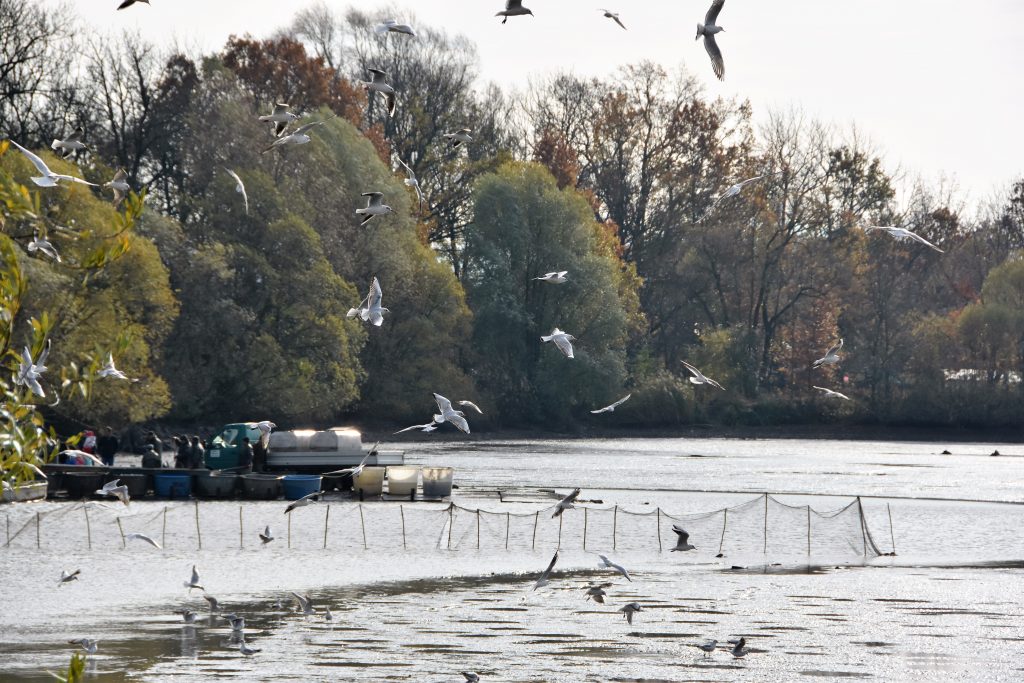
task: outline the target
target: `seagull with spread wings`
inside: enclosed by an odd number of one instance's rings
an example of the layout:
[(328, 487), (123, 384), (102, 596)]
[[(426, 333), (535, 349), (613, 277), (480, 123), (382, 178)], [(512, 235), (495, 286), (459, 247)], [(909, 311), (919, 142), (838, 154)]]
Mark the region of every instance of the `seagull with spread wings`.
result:
[(627, 401), (631, 398), (631, 394), (627, 394), (626, 396), (609, 405), (599, 409), (590, 411), (593, 414), (598, 414), (606, 412), (614, 412), (615, 409)]
[(394, 88), (386, 82), (387, 76), (387, 72), (377, 69), (371, 68), (367, 70), (371, 76), (371, 81), (361, 81), (362, 86), (368, 91), (377, 92), (384, 96), (387, 110), (389, 116), (393, 118), (396, 108), (396, 92)]
[(537, 280), (551, 284), (561, 284), (567, 281), (567, 276), (568, 271), (555, 271), (553, 272), (549, 272), (541, 276), (532, 278), (533, 280)]
[(384, 215), (393, 211), (392, 207), (383, 203), (383, 193), (379, 192), (367, 192), (360, 195), (367, 198), (367, 207), (356, 209), (355, 213), (364, 216), (359, 225), (364, 225), (374, 217), (380, 215)]
[(597, 9), (602, 12), (604, 17), (611, 19), (623, 29), (626, 30), (626, 28), (620, 19), (619, 14), (606, 9)]
[(433, 415), (434, 423), (441, 424), (447, 421), (463, 432), (469, 434), (470, 430), (469, 426), (463, 411), (454, 410), (449, 399), (436, 393), (432, 393), (441, 413)]
[(400, 158), (398, 158), (398, 162), (405, 170), (407, 177), (403, 182), (407, 186), (415, 189), (418, 199), (418, 214), (422, 213), (422, 207), (424, 199), (423, 193), (413, 169)]
[(54, 245), (45, 237), (41, 237), (37, 229), (33, 234), (33, 239), (25, 246), (29, 253), (33, 253), (38, 252), (50, 258), (59, 263), (63, 261), (62, 260)]
[(394, 19), (387, 19), (374, 27), (375, 32), (379, 34), (392, 33), (397, 33), (409, 35), (415, 37), (416, 34), (413, 28), (407, 24), (400, 24)]
[(548, 585), (549, 581), (550, 575), (558, 559), (558, 550), (556, 550), (549, 564), (542, 574), (538, 578), (533, 586), (533, 590), (536, 590), (541, 587)]
[(574, 503), (580, 494), (582, 489), (576, 487), (572, 492), (564, 497), (559, 501), (553, 514), (552, 513), (552, 518), (560, 517), (565, 510), (574, 508)]
[(24, 154), (38, 171), (41, 176), (29, 178), (38, 186), (43, 187), (56, 187), (61, 180), (83, 184), (89, 186), (96, 187), (96, 184), (77, 177), (64, 174), (59, 174), (51, 171), (45, 163), (40, 157), (23, 147), (13, 140), (9, 141)]
[(693, 374), (689, 379), (691, 383), (699, 385), (704, 384), (716, 387), (724, 391), (724, 388), (718, 382), (705, 376), (695, 367), (685, 361), (681, 361), (685, 368)]
[(457, 148), (464, 143), (473, 142), (472, 130), (467, 128), (463, 128), (453, 133), (446, 133), (442, 135), (442, 137), (449, 140), (453, 148)]
[(308, 123), (298, 127), (287, 135), (283, 135), (279, 137), (269, 146), (260, 152), (264, 154), (276, 148), (292, 145), (300, 145), (309, 143), (312, 139), (308, 133), (314, 128), (323, 125), (338, 115), (334, 115), (324, 120)]
[(259, 116), (259, 121), (264, 122), (269, 122), (274, 124), (274, 136), (279, 138), (289, 123), (298, 119), (299, 116), (289, 111), (290, 104), (282, 103), (276, 103), (271, 114)]
[(82, 140), (84, 133), (84, 129), (80, 126), (74, 130), (72, 134), (63, 139), (54, 139), (51, 144), (51, 149), (57, 152), (62, 159), (68, 157), (72, 152), (88, 149)]
[(704, 46), (711, 60), (714, 73), (719, 80), (724, 80), (724, 61), (720, 50), (716, 42), (715, 35), (725, 29), (715, 24), (724, 4), (724, 0), (714, 0), (706, 15), (703, 24), (698, 24), (696, 38), (704, 37)]
[(940, 253), (945, 253), (943, 250), (924, 238), (905, 228), (882, 226), (871, 226), (864, 229), (865, 234), (875, 230), (884, 231), (898, 241), (912, 240), (925, 245)]
[(843, 347), (843, 339), (841, 338), (838, 343), (833, 346), (827, 351), (823, 357), (816, 360), (812, 363), (812, 368), (817, 368), (826, 364), (835, 364), (839, 362), (840, 358), (838, 354)]
[(504, 11), (497, 12), (495, 16), (504, 16), (504, 20), (500, 23), (505, 24), (508, 18), (512, 16), (530, 15), (533, 16), (533, 12), (522, 5), (523, 0), (507, 0)]
[(848, 396), (840, 392), (829, 389), (824, 387), (816, 386), (812, 385), (812, 388), (817, 389), (823, 392), (826, 398), (837, 398), (847, 400), (851, 400)]
[(234, 179), (236, 184), (235, 188), (236, 192), (242, 196), (246, 215), (249, 213), (249, 206), (247, 194), (245, 187), (241, 179), (236, 172), (224, 166), (224, 170)]
[(679, 551), (686, 551), (696, 549), (696, 547), (688, 543), (689, 536), (688, 532), (678, 525), (672, 525), (672, 530), (677, 536), (677, 541), (676, 546), (672, 548), (672, 552)]
[(553, 342), (557, 347), (567, 358), (574, 359), (574, 351), (571, 342), (577, 339), (572, 335), (566, 333), (555, 327), (550, 335), (545, 335), (540, 337), (542, 342)]
[(103, 188), (110, 188), (113, 193), (113, 203), (115, 207), (119, 206), (131, 188), (127, 180), (128, 177), (126, 171), (122, 168), (117, 171), (111, 181), (103, 184)]

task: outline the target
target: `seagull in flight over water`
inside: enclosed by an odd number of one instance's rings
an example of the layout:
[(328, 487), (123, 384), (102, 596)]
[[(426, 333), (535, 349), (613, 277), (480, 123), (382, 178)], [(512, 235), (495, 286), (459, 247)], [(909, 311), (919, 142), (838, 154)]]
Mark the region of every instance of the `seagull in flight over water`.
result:
[(542, 342), (553, 342), (564, 355), (570, 359), (574, 359), (574, 351), (571, 342), (577, 339), (572, 335), (566, 333), (555, 327), (550, 335), (545, 335), (540, 337)]
[(556, 550), (549, 564), (542, 574), (538, 578), (533, 586), (533, 590), (536, 590), (540, 587), (548, 585), (551, 572), (553, 569), (558, 559), (558, 551)]
[(812, 368), (817, 368), (825, 364), (834, 364), (838, 363), (840, 359), (838, 354), (843, 346), (843, 339), (841, 338), (838, 343), (831, 347), (822, 358), (815, 360), (812, 365)]
[(441, 424), (446, 421), (452, 424), (461, 431), (467, 434), (471, 432), (463, 411), (454, 410), (451, 403), (447, 398), (436, 393), (432, 393), (441, 413), (433, 415), (434, 423)]
[(691, 383), (699, 385), (704, 384), (716, 387), (724, 391), (724, 388), (716, 381), (705, 376), (695, 367), (685, 361), (681, 361), (685, 368), (694, 374), (688, 379)]
[(617, 572), (631, 582), (632, 580), (627, 570), (623, 567), (613, 562), (605, 555), (598, 555), (602, 562), (602, 564), (598, 567), (611, 569)]
[(817, 389), (823, 392), (827, 398), (838, 398), (847, 400), (851, 400), (849, 397), (842, 393), (824, 387), (816, 386), (812, 385), (814, 389)]
[(199, 583), (200, 579), (196, 565), (193, 565), (190, 580), (182, 583), (188, 589), (190, 593), (192, 589), (199, 589), (205, 591), (205, 588)]
[(64, 584), (78, 579), (80, 574), (80, 569), (77, 569), (72, 572), (69, 572), (63, 569), (62, 572), (61, 577), (58, 582), (58, 587)]
[(270, 525), (267, 525), (262, 533), (259, 534), (259, 538), (264, 545), (275, 540), (271, 530)]
[(631, 398), (631, 394), (627, 394), (626, 396), (611, 404), (602, 408), (595, 410), (589, 411), (593, 414), (597, 414), (607, 412), (614, 412), (615, 409), (627, 401)]
[(686, 551), (696, 549), (696, 547), (689, 544), (688, 540), (689, 536), (689, 533), (679, 526), (674, 524), (672, 527), (673, 532), (677, 534), (677, 541), (676, 546), (672, 548), (672, 552), (679, 551)]
[(724, 4), (724, 0), (714, 0), (705, 17), (704, 24), (698, 24), (696, 38), (704, 37), (704, 46), (711, 60), (714, 73), (719, 80), (724, 80), (724, 61), (720, 50), (716, 42), (715, 35), (725, 29), (715, 23)]
[(317, 491), (306, 495), (294, 501), (288, 505), (284, 514), (288, 514), (297, 508), (307, 506), (316, 501), (317, 498), (321, 495), (322, 491)]
[(880, 230), (886, 232), (895, 239), (899, 241), (913, 240), (925, 245), (940, 253), (945, 253), (942, 249), (938, 247), (924, 238), (905, 228), (878, 226), (865, 227), (863, 232), (868, 233), (874, 230)]
[(574, 503), (582, 490), (579, 488), (575, 488), (572, 492), (563, 498), (558, 502), (555, 510), (551, 517), (554, 518), (561, 516), (565, 510), (574, 508)]
[(130, 503), (130, 497), (127, 486), (120, 484), (120, 479), (115, 479), (105, 483), (100, 489), (95, 491), (95, 495), (104, 496), (110, 496), (116, 498), (126, 506)]
[(633, 615), (638, 612), (642, 611), (641, 605), (636, 602), (630, 602), (617, 611), (623, 612), (628, 624), (632, 625)]

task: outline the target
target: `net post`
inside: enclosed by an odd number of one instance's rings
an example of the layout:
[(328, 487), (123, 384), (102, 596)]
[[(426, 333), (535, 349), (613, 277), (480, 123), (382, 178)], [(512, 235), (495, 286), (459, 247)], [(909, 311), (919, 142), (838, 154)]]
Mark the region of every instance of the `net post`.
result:
[(287, 527), (287, 548), (290, 549), (291, 547), (291, 528), (292, 516), (290, 512), (287, 515), (288, 520)]
[[(400, 504), (400, 512), (402, 528), (403, 544), (403, 549), (407, 549), (406, 538), (406, 525), (404, 515), (404, 506)], [(325, 532), (325, 548), (326, 546), (326, 530)]]
[[(323, 549), (327, 549), (328, 537), (329, 521), (331, 506), (328, 504), (326, 508), (325, 517), (324, 528)], [(404, 540), (404, 528), (403, 530), (403, 542)], [(404, 527), (404, 521), (403, 524)]]
[(168, 509), (166, 505), (163, 510), (162, 517), (162, 526), (161, 545), (166, 548), (166, 536), (167, 514)]
[(584, 507), (584, 518), (583, 541), (583, 549), (586, 550), (587, 541), (588, 519), (588, 508)]
[(613, 512), (613, 550), (617, 549), (617, 521), (618, 505), (615, 505)]
[(661, 534), (661, 516), (660, 507), (656, 508), (657, 522), (657, 533), (659, 549), (659, 553), (663, 551)]
[(125, 535), (123, 529), (121, 518), (118, 516), (116, 520), (119, 530), (122, 542), (122, 549), (125, 549), (126, 545)]
[(560, 545), (561, 541), (562, 531), (563, 515), (559, 515), (559, 520), (558, 537), (557, 541), (556, 550), (560, 550)]
[(83, 504), (83, 510), (86, 524), (87, 536), (87, 541), (88, 549), (91, 550), (92, 548), (91, 535), (91, 526), (89, 517), (88, 512), (88, 507)]
[(807, 555), (810, 556), (811, 552), (811, 510), (809, 504), (806, 506), (807, 510)]
[(244, 548), (244, 536), (243, 513), (243, 507), (241, 504), (239, 507), (239, 531), (240, 549)]
[(866, 558), (867, 553), (866, 538), (866, 530), (864, 518), (862, 505), (860, 496), (858, 496), (857, 499), (858, 508), (862, 533), (863, 550), (863, 554)]
[(720, 541), (720, 545), (718, 555), (721, 556), (724, 545), (724, 537), (726, 532), (727, 522), (728, 508), (723, 508), (723, 524)]
[(763, 544), (763, 553), (766, 554), (767, 548), (767, 541), (768, 519), (768, 495), (767, 491), (764, 495), (764, 521)]
[[(40, 513), (37, 510), (36, 515), (36, 539), (37, 549), (39, 549), (41, 545), (40, 535), (41, 517)], [(120, 525), (120, 518), (117, 519)]]
[(477, 508), (476, 513), (477, 549), (480, 550), (480, 510), (481, 509)]
[(366, 550), (368, 546), (367, 545), (363, 507), (361, 503), (359, 505), (359, 510), (363, 542), (364, 550)]
[(891, 512), (891, 508), (889, 503), (887, 503), (887, 508), (889, 520), (890, 532), (892, 547), (892, 553), (894, 557), (896, 554), (895, 542), (894, 538), (892, 518)]
[(448, 530), (447, 547), (450, 551), (451, 547), (451, 539), (452, 535), (453, 519), (454, 503), (450, 502), (448, 510), (449, 514), (448, 526)]
[(535, 547), (537, 528), (539, 520), (539, 511), (535, 511), (535, 521), (533, 531), (532, 545), (532, 549), (535, 550)]
[(6, 527), (6, 540), (5, 547), (9, 547), (10, 541), (11, 540), (10, 533), (10, 515), (5, 513)]
[(507, 551), (508, 547), (510, 528), (510, 513), (506, 511), (506, 529), (505, 548)]
[(194, 507), (195, 513), (195, 522), (197, 534), (197, 539), (198, 549), (202, 550), (201, 533), (200, 520), (199, 505), (197, 500)]

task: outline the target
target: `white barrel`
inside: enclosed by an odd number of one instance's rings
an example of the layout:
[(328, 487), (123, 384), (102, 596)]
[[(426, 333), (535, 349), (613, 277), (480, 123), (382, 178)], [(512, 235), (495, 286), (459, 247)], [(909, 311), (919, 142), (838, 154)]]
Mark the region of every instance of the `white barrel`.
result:
[(423, 486), (422, 495), (427, 498), (441, 498), (450, 496), (452, 492), (453, 482), (454, 468), (450, 467), (422, 467)]
[(388, 491), (389, 495), (407, 497), (417, 489), (420, 471), (420, 467), (408, 466), (389, 466), (387, 468)]

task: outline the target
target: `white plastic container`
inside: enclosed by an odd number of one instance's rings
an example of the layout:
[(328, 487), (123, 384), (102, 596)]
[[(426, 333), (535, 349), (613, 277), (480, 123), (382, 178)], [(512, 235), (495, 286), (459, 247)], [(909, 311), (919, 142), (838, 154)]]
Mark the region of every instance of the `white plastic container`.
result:
[(391, 466), (387, 468), (388, 491), (389, 495), (394, 496), (409, 497), (411, 493), (417, 490), (420, 471), (420, 467), (408, 466)]
[(450, 496), (452, 492), (454, 469), (450, 467), (423, 467), (422, 472), (423, 481), (422, 494), (424, 498), (442, 498)]
[(363, 497), (370, 496), (381, 496), (383, 489), (383, 485), (386, 467), (370, 467), (366, 467), (354, 478), (353, 485), (354, 490), (358, 493), (362, 493)]

